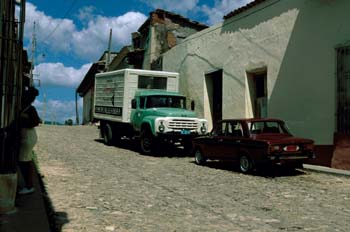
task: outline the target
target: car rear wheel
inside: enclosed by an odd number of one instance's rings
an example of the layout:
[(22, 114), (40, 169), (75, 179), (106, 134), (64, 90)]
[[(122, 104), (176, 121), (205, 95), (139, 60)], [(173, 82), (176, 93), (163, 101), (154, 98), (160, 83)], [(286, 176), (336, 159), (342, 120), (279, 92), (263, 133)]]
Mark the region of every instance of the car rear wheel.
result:
[(250, 173), (253, 169), (253, 163), (250, 157), (246, 155), (241, 155), (239, 160), (239, 164), (240, 170), (242, 173)]
[(200, 149), (197, 148), (195, 151), (194, 156), (195, 154), (195, 163), (198, 165), (202, 165), (206, 163), (207, 159), (205, 158), (200, 150)]

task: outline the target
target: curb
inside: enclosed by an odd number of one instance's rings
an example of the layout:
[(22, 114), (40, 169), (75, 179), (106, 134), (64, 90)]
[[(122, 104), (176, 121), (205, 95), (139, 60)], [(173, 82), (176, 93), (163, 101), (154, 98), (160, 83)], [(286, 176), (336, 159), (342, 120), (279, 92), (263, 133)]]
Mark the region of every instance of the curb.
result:
[(350, 171), (346, 170), (336, 169), (323, 166), (311, 165), (307, 164), (303, 164), (303, 168), (307, 170), (318, 172), (326, 173), (334, 175), (349, 177), (350, 177)]

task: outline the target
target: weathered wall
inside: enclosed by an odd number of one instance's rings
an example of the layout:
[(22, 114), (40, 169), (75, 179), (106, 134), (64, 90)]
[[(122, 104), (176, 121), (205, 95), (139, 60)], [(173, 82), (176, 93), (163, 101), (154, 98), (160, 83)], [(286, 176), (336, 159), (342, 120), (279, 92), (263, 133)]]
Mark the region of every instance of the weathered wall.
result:
[(252, 117), (252, 108), (249, 94), (248, 81), (249, 73), (259, 69), (267, 68), (268, 116), (286, 120), (294, 134), (315, 139), (317, 144), (333, 144), (333, 135), (335, 131), (336, 71), (335, 47), (342, 44), (350, 43), (350, 30), (349, 23), (350, 1), (344, 0), (333, 1), (329, 0), (285, 0), (281, 1), (271, 0), (254, 7), (217, 25), (193, 35), (166, 53), (163, 59), (163, 70), (180, 72), (180, 90), (196, 103), (196, 110), (200, 116), (210, 117), (205, 80), (205, 74), (223, 68), (223, 118)]
[(93, 118), (92, 109), (94, 103), (93, 102), (93, 88), (92, 88), (88, 90), (88, 92), (84, 95), (83, 102), (83, 124), (88, 124), (86, 123), (92, 122)]
[(183, 41), (183, 39), (197, 32), (197, 30), (189, 27), (180, 23), (175, 23), (169, 18), (160, 19), (153, 13), (152, 22), (150, 28), (148, 32), (148, 44), (145, 45), (145, 54), (143, 64), (143, 69), (150, 70), (148, 69), (158, 70), (162, 70), (162, 64), (160, 60), (158, 60), (162, 54)]

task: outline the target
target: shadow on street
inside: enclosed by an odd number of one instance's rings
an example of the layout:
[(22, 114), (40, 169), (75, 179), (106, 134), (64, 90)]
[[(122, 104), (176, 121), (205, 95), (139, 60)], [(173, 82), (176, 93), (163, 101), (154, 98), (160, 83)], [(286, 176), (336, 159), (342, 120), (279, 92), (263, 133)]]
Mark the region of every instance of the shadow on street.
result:
[[(268, 178), (282, 177), (303, 175), (306, 173), (299, 169), (293, 169), (282, 166), (276, 165), (268, 165), (270, 166), (263, 167), (251, 173), (250, 175), (263, 177)], [(238, 162), (230, 161), (225, 162), (219, 161), (209, 161), (204, 165), (202, 166), (206, 167), (216, 169), (224, 170), (234, 172), (240, 173), (239, 167), (239, 163)], [(195, 163), (196, 162), (192, 161), (191, 162), (195, 164)]]

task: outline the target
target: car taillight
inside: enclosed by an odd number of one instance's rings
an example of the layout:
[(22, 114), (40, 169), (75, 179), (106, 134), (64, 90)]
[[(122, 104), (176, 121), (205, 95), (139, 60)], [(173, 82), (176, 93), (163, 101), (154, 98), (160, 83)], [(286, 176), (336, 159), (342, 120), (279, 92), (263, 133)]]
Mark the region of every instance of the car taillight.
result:
[(284, 147), (283, 146), (283, 150), (287, 152), (294, 152), (299, 151), (299, 146), (295, 145), (288, 145)]

